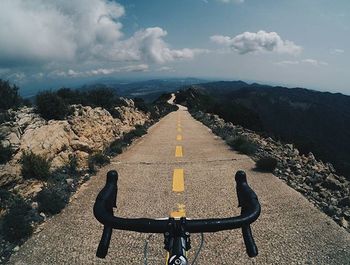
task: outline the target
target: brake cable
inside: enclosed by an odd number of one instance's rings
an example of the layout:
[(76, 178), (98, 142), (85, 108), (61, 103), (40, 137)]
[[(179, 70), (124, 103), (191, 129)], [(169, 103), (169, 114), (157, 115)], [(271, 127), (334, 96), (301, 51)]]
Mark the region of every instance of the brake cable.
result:
[[(150, 240), (152, 236), (152, 234), (145, 239), (144, 252), (144, 265), (148, 265), (148, 245)], [(202, 233), (200, 233), (201, 239), (199, 247), (197, 251), (191, 264), (191, 265), (195, 265), (195, 264), (200, 253), (202, 249), (204, 242), (204, 234)]]

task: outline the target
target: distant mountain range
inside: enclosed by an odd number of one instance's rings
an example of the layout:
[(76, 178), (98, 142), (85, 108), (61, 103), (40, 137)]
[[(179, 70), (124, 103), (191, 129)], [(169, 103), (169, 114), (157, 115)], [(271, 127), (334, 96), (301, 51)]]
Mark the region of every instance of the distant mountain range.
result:
[(186, 105), (190, 108), (196, 108), (206, 112), (217, 114), (226, 120), (283, 141), (295, 144), (302, 153), (312, 152), (320, 159), (327, 162), (332, 162), (338, 171), (350, 179), (350, 97), (339, 93), (319, 92), (302, 88), (287, 88), (279, 86), (271, 86), (256, 84), (248, 84), (241, 81), (223, 82), (205, 83), (191, 86), (177, 94), (176, 102)]
[(194, 78), (171, 78), (167, 79), (155, 79), (143, 81), (119, 81), (111, 79), (102, 79), (93, 84), (85, 85), (79, 89), (86, 90), (98, 87), (107, 87), (111, 88), (116, 91), (117, 95), (132, 98), (139, 97), (143, 98), (147, 102), (151, 102), (158, 98), (161, 94), (169, 92), (173, 92), (181, 88), (187, 87), (191, 85), (207, 82), (207, 80)]

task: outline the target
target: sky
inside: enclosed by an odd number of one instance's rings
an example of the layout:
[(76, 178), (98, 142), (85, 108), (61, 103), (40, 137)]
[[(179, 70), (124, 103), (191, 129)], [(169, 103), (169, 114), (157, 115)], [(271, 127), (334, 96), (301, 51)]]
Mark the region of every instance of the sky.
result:
[(240, 80), (293, 87), (298, 86), (323, 91), (339, 92), (350, 95), (350, 0), (167, 0), (121, 0), (117, 1), (101, 0), (0, 0), (0, 78), (9, 80), (19, 86), (23, 94), (34, 89), (50, 89), (64, 86), (79, 85), (103, 78), (120, 79), (141, 79), (180, 77), (192, 77), (222, 80)]

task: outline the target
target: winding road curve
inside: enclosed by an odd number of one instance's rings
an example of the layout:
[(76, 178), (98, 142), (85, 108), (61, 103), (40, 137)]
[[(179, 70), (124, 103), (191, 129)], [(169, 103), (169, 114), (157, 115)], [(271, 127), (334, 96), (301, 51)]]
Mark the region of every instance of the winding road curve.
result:
[[(196, 264), (350, 264), (350, 235), (317, 209), (300, 194), (271, 174), (254, 172), (254, 162), (249, 158), (233, 151), (206, 127), (192, 118), (185, 108), (180, 106), (179, 110), (168, 115), (149, 129), (149, 133), (137, 141), (124, 153), (113, 159), (111, 164), (101, 169), (98, 174), (85, 184), (74, 197), (76, 197), (64, 211), (47, 222), (40, 233), (36, 234), (22, 246), (18, 252), (12, 256), (9, 264), (144, 264), (143, 256), (145, 241), (149, 235), (131, 232), (114, 231), (108, 256), (103, 260), (96, 258), (95, 253), (103, 227), (93, 218), (92, 207), (97, 194), (104, 184), (106, 172), (111, 169), (119, 170), (118, 208), (116, 212), (119, 216), (138, 217), (161, 217), (185, 215), (190, 218), (225, 217), (239, 214), (233, 178), (235, 172), (240, 169), (246, 170), (250, 184), (258, 195), (262, 206), (262, 215), (253, 226), (253, 231), (259, 250), (258, 257), (251, 259), (247, 257), (240, 230), (228, 231), (212, 234), (205, 234), (204, 247)], [(148, 242), (148, 264), (165, 264), (165, 254), (162, 235), (152, 235)], [(195, 234), (192, 237), (192, 249), (189, 253), (190, 262), (199, 244), (199, 235)]]

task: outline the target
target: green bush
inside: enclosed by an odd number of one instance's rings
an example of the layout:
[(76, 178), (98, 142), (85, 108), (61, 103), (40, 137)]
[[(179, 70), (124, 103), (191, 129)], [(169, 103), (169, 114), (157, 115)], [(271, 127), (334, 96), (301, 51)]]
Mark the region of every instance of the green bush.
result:
[(147, 134), (147, 128), (146, 130), (145, 126), (141, 125), (136, 125), (134, 130), (133, 131), (133, 132), (136, 137), (141, 137), (143, 135)]
[(112, 155), (112, 156), (120, 154), (123, 152), (123, 148), (126, 146), (126, 142), (125, 144), (122, 139), (118, 139), (114, 141), (113, 141), (107, 149), (108, 154)]
[(11, 203), (7, 212), (4, 216), (2, 222), (2, 232), (4, 236), (4, 239), (10, 242), (18, 242), (22, 239), (27, 238), (32, 234), (33, 230), (31, 223), (32, 218), (30, 213), (31, 209), (30, 205), (24, 201), (21, 197), (16, 197), (12, 199)]
[(276, 167), (278, 162), (277, 159), (276, 159), (272, 157), (261, 157), (256, 163), (256, 169), (260, 171), (267, 172), (273, 172)]
[(257, 145), (245, 137), (243, 136), (240, 136), (236, 137), (230, 137), (226, 140), (227, 144), (239, 152), (244, 153), (242, 154), (253, 155), (257, 150)]
[(10, 121), (11, 121), (12, 117), (10, 116), (8, 112), (1, 112), (1, 109), (0, 112), (0, 124)]
[(1, 209), (5, 209), (8, 208), (9, 205), (13, 198), (13, 194), (7, 190), (3, 188), (0, 188), (0, 207)]
[(71, 173), (75, 173), (77, 172), (78, 164), (78, 159), (76, 155), (70, 155), (69, 157), (69, 161), (67, 167), (68, 171)]
[(13, 151), (11, 147), (11, 146), (4, 147), (0, 142), (0, 164), (4, 164), (8, 162), (11, 158), (12, 157)]
[(28, 179), (33, 178), (41, 180), (46, 180), (49, 178), (50, 174), (50, 164), (47, 160), (42, 157), (31, 152), (24, 152), (21, 158), (22, 167), (21, 172), (23, 178)]
[(149, 108), (145, 102), (142, 98), (135, 98), (133, 99), (135, 107), (139, 110), (146, 113), (149, 112)]
[(88, 160), (88, 165), (90, 172), (95, 172), (96, 170), (96, 166), (99, 167), (100, 167), (109, 163), (110, 163), (110, 160), (108, 156), (101, 152), (98, 152), (98, 153), (91, 155)]
[(39, 212), (43, 212), (47, 214), (53, 215), (59, 213), (66, 205), (69, 201), (70, 194), (68, 190), (61, 184), (57, 184), (55, 185), (51, 185), (46, 187), (41, 191), (38, 193), (36, 199), (38, 203), (38, 208)]
[(59, 120), (63, 119), (70, 113), (70, 109), (68, 104), (66, 103), (64, 99), (63, 99), (55, 93), (50, 91), (46, 91), (39, 93), (36, 97), (36, 107), (37, 111), (44, 119), (48, 120), (52, 119)]
[(123, 135), (123, 140), (125, 143), (130, 144), (134, 138), (136, 138), (140, 137), (145, 134), (147, 134), (147, 130), (145, 126), (141, 125), (136, 125), (134, 129)]
[(87, 94), (87, 98), (88, 104), (92, 106), (93, 107), (101, 107), (107, 109), (105, 110), (109, 110), (115, 106), (118, 105), (119, 99), (113, 90), (108, 88), (101, 87), (99, 88), (93, 89), (88, 91)]
[(15, 85), (12, 85), (7, 81), (0, 79), (0, 112), (2, 112), (7, 110), (11, 108), (15, 108), (19, 107), (22, 103), (22, 99), (19, 94), (18, 92), (19, 88)]

